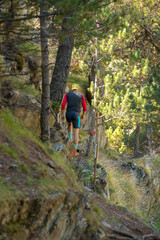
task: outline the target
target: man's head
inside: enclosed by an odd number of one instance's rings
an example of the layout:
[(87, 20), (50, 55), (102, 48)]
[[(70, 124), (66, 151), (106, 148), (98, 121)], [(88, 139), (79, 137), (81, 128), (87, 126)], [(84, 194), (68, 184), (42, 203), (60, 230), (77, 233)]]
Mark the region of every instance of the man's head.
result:
[(78, 90), (79, 86), (77, 84), (73, 84), (72, 87), (72, 91), (74, 91)]

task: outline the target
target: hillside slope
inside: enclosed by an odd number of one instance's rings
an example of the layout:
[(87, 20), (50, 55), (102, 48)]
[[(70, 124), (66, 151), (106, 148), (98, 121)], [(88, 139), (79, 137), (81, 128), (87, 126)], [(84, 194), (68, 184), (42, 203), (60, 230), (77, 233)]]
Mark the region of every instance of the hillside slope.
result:
[(0, 221), (1, 225), (0, 230), (0, 239), (12, 240), (47, 239), (61, 240), (62, 239), (70, 240), (79, 239), (84, 240), (95, 239), (143, 239), (160, 239), (155, 237), (144, 238), (144, 235), (152, 234), (155, 232), (125, 210), (116, 207), (109, 204), (99, 196), (85, 188), (79, 183), (76, 175), (72, 167), (72, 163), (61, 155), (52, 150), (47, 148), (43, 145), (25, 128), (21, 124), (8, 110), (3, 110), (0, 113), (0, 183), (1, 186), (0, 191)]

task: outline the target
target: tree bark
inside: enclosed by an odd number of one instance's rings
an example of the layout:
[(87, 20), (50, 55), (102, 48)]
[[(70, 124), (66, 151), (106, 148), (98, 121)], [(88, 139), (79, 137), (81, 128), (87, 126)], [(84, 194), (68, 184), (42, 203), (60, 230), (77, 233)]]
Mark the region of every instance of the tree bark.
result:
[(47, 23), (45, 13), (45, 6), (44, 1), (46, 0), (42, 0), (42, 2), (40, 11), (41, 17), (40, 17), (41, 37), (41, 58), (42, 78), (42, 89), (41, 108), (41, 137), (42, 141), (46, 141), (50, 139), (50, 125), (49, 118), (50, 100), (50, 96), (49, 77), (49, 59), (48, 42), (47, 27)]
[(97, 142), (96, 149), (97, 147), (96, 151), (96, 155), (94, 167), (94, 181), (96, 184), (96, 176), (97, 168), (97, 164), (99, 157), (99, 112), (97, 112), (97, 114), (96, 119), (97, 117), (96, 122), (96, 144)]
[(70, 65), (72, 52), (73, 48), (74, 40), (73, 36), (67, 36), (68, 33), (69, 35), (69, 30), (67, 27), (67, 18), (65, 18), (62, 25), (62, 38), (65, 38), (66, 39), (59, 43), (59, 45), (56, 60), (54, 70), (52, 77), (52, 80), (50, 86), (50, 98), (54, 104), (54, 105), (56, 109), (54, 110), (58, 110), (62, 100), (67, 82), (67, 80), (69, 72)]
[(135, 139), (134, 150), (134, 156), (135, 158), (139, 156), (139, 140), (140, 128), (139, 124), (137, 124), (136, 129)]
[(151, 122), (149, 122), (146, 126), (146, 131), (147, 143), (148, 153), (149, 155), (153, 155), (153, 151), (152, 140), (152, 131), (153, 133)]
[[(93, 147), (93, 135), (91, 134), (90, 133), (88, 145), (86, 152), (86, 156), (89, 157), (92, 151)], [(92, 118), (91, 123), (91, 132), (94, 133), (95, 125), (95, 112), (93, 108), (91, 109), (92, 113), (91, 111)]]
[[(95, 82), (96, 67), (95, 66), (95, 59), (93, 59), (93, 63), (92, 64), (90, 73), (88, 77), (89, 79), (89, 87), (91, 84), (91, 82)], [(91, 153), (93, 148), (93, 135), (90, 134), (89, 141), (86, 153), (86, 156), (90, 156)], [(92, 106), (91, 106), (91, 110), (92, 110), (91, 114), (92, 116), (91, 125), (90, 127), (92, 128), (90, 129), (92, 133), (94, 132), (95, 128), (95, 111)], [(89, 100), (90, 105), (92, 105), (91, 103), (92, 103), (93, 96), (90, 91), (88, 91), (87, 98), (88, 102)]]

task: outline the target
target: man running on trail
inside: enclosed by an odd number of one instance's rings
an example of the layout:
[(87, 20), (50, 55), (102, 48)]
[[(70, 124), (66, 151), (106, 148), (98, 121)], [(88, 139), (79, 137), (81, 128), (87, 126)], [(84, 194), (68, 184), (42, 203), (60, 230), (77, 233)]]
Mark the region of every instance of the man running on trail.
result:
[[(64, 121), (64, 112), (66, 104), (67, 103), (66, 119), (68, 123), (68, 131), (69, 139), (72, 139), (72, 123), (73, 125), (73, 129), (74, 143), (76, 150), (77, 150), (79, 139), (79, 138), (80, 118), (83, 119), (84, 119), (87, 108), (84, 95), (82, 93), (78, 92), (78, 87), (75, 83), (74, 85), (73, 83), (72, 90), (65, 94), (61, 107), (62, 113), (62, 121)], [(81, 103), (83, 107), (83, 114), (80, 116), (81, 108)], [(75, 155), (79, 155), (78, 151), (77, 153), (76, 151)]]

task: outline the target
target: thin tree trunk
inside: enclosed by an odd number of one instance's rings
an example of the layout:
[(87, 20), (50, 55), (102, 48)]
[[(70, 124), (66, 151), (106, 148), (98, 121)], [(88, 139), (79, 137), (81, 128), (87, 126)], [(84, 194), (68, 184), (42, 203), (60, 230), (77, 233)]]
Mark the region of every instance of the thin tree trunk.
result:
[(55, 111), (56, 109), (58, 110), (62, 100), (67, 82), (67, 80), (69, 72), (70, 65), (72, 52), (73, 48), (74, 39), (72, 36), (68, 37), (67, 38), (67, 34), (69, 34), (69, 30), (67, 28), (67, 18), (65, 18), (62, 25), (62, 39), (66, 39), (59, 43), (59, 45), (56, 60), (53, 74), (52, 79), (50, 86), (50, 99), (52, 100), (54, 107), (55, 105)]
[[(97, 92), (98, 78), (98, 50), (96, 46), (95, 52), (95, 72), (94, 87), (94, 108), (98, 107), (97, 106), (97, 94), (96, 90)], [(94, 165), (94, 182), (96, 185), (96, 174), (97, 166), (99, 151), (99, 141), (98, 143), (99, 139), (98, 140), (99, 132), (99, 128), (98, 124), (99, 122), (99, 118), (97, 118), (96, 123), (96, 155)], [(94, 40), (96, 41), (96, 45), (97, 45), (97, 38)], [(98, 112), (97, 117), (99, 117), (99, 113)]]
[(42, 81), (42, 93), (41, 106), (42, 104), (41, 111), (41, 137), (42, 141), (46, 141), (50, 139), (50, 127), (49, 116), (50, 96), (49, 77), (49, 59), (48, 42), (47, 27), (47, 23), (45, 13), (45, 0), (42, 0), (42, 3), (40, 11), (41, 16), (40, 20), (41, 32), (41, 53)]
[(99, 156), (99, 112), (97, 113), (96, 128), (96, 145), (97, 143), (96, 148), (96, 155), (94, 167), (94, 181), (96, 181), (96, 176), (97, 164)]
[[(92, 151), (93, 147), (93, 135), (91, 134), (90, 133), (88, 146), (86, 152), (86, 156), (89, 157)], [(90, 129), (92, 133), (94, 133), (95, 125), (95, 112), (93, 108), (90, 110), (92, 111), (91, 114), (92, 118), (91, 119), (91, 129)]]
[(149, 122), (146, 126), (146, 133), (147, 141), (148, 153), (151, 155), (153, 155), (153, 151), (152, 140), (152, 131), (153, 133), (151, 122)]
[[(93, 108), (91, 102), (92, 104), (92, 97), (93, 97), (91, 93), (89, 91), (88, 93), (88, 100), (91, 106), (91, 116), (92, 116), (91, 120), (91, 124), (90, 129), (92, 133), (95, 131), (95, 110)], [(96, 69), (95, 64), (95, 59), (93, 59), (93, 63), (92, 64), (90, 73), (88, 79), (89, 77), (89, 84), (90, 86), (92, 81), (93, 83), (95, 80)], [(91, 153), (93, 148), (93, 135), (90, 134), (89, 139), (88, 148), (87, 146), (86, 156), (90, 156)]]
[(135, 139), (134, 150), (134, 156), (135, 158), (139, 156), (139, 140), (140, 128), (139, 124), (137, 124), (136, 129)]

